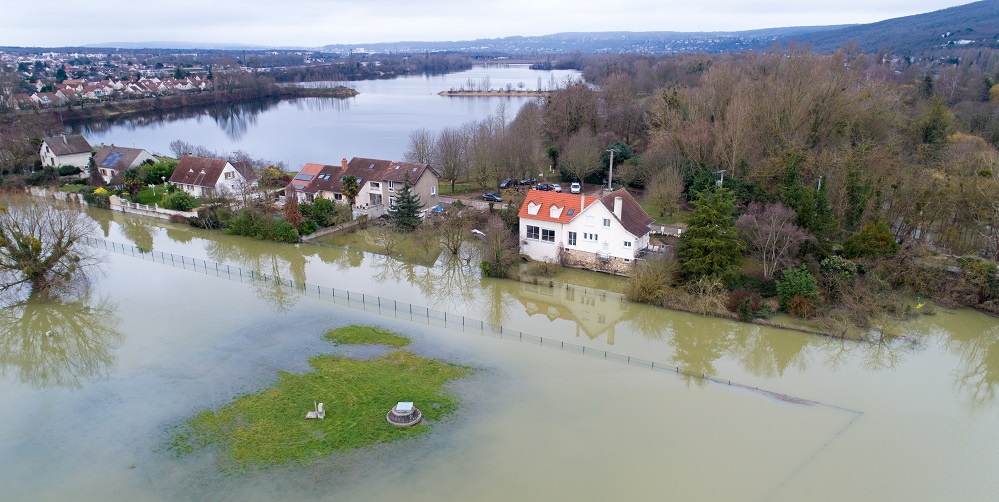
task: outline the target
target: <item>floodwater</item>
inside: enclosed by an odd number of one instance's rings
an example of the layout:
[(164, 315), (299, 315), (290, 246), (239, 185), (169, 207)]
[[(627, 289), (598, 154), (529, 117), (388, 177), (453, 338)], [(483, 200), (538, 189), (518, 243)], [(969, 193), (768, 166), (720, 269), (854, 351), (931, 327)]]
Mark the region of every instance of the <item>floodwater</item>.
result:
[[(464, 332), (349, 307), (268, 282), (242, 282), (112, 252), (87, 295), (59, 302), (29, 302), (4, 309), (0, 322), (0, 446), (2, 498), (12, 500), (384, 500), (395, 497), (410, 500), (994, 500), (999, 498), (999, 403), (999, 321), (972, 311), (940, 309), (904, 326), (905, 342), (874, 344), (836, 340), (629, 304), (613, 293), (558, 282), (552, 287), (479, 278), (474, 266), (442, 258), (431, 268), (353, 250), (260, 242), (93, 209), (107, 240), (151, 251), (236, 266), (276, 278), (416, 304), (588, 349), (586, 355), (558, 347)], [(460, 411), (419, 438), (329, 457), (313, 464), (228, 475), (219, 472), (211, 449), (179, 458), (166, 450), (171, 427), (197, 412), (272, 383), (278, 370), (304, 372), (309, 355), (337, 350), (319, 339), (325, 329), (353, 323), (377, 324), (412, 337), (414, 353), (473, 366), (479, 371), (453, 386), (464, 402)], [(600, 351), (657, 362), (658, 370), (603, 359)], [(781, 399), (743, 386), (789, 395), (804, 401)]]
[(170, 155), (169, 143), (178, 139), (221, 152), (244, 150), (253, 157), (285, 162), (295, 171), (307, 162), (337, 164), (341, 158), (364, 157), (402, 160), (410, 132), (422, 128), (437, 132), (447, 126), (455, 127), (467, 122), (482, 120), (496, 113), (500, 105), (505, 106), (506, 120), (512, 120), (523, 105), (536, 97), (450, 97), (437, 95), (441, 91), (485, 85), (492, 88), (518, 88), (522, 83), (526, 90), (557, 88), (567, 77), (576, 77), (580, 73), (572, 70), (537, 71), (528, 69), (528, 65), (487, 65), (445, 75), (399, 77), (395, 79), (348, 82), (360, 93), (351, 99), (315, 98), (263, 101), (202, 108), (176, 110), (102, 122), (87, 123), (68, 128), (68, 132), (83, 134), (93, 146), (103, 143), (146, 149), (151, 152)]

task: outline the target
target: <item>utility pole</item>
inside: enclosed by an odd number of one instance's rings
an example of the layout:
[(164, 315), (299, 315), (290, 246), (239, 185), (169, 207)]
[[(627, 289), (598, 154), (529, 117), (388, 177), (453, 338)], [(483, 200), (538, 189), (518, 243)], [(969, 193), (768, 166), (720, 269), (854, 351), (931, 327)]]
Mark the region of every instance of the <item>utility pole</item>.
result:
[(605, 150), (610, 153), (609, 164), (608, 187), (607, 186), (608, 191), (612, 191), (613, 164), (613, 160), (615, 151), (614, 149)]

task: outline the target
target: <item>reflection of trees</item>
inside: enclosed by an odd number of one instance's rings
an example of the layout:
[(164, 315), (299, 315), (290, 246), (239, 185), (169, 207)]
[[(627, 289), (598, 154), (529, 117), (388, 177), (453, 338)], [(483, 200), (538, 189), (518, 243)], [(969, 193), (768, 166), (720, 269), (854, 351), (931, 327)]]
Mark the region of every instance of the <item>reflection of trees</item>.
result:
[(714, 362), (733, 347), (733, 337), (730, 331), (731, 325), (727, 323), (709, 321), (705, 317), (702, 322), (695, 323), (673, 323), (674, 335), (669, 341), (674, 350), (673, 360), (680, 370), (689, 374), (680, 376), (689, 384), (693, 381), (702, 387), (705, 383), (704, 379), (694, 377), (701, 375), (712, 376), (716, 373)]
[[(217, 262), (235, 263), (244, 269), (252, 270), (256, 276), (266, 275), (268, 280), (256, 280), (251, 285), (256, 296), (270, 305), (278, 312), (283, 313), (288, 311), (300, 300), (299, 292), (305, 287), (306, 277), (305, 266), (308, 260), (296, 247), (284, 245), (268, 245), (241, 240), (235, 243), (227, 240), (206, 240), (206, 251), (210, 259)], [(294, 288), (289, 287), (289, 280), (293, 281)]]
[(426, 269), (426, 273), (415, 280), (422, 292), (429, 300), (435, 309), (448, 310), (453, 310), (466, 302), (479, 278), (468, 261), (458, 256), (448, 254), (439, 261), (437, 265)]
[(878, 371), (892, 369), (898, 364), (904, 361), (907, 356), (914, 352), (919, 345), (916, 338), (881, 337), (867, 341), (858, 341), (846, 339), (828, 338), (818, 338), (817, 348), (826, 356), (825, 364), (829, 367), (835, 369), (841, 368), (855, 358), (859, 357), (862, 366), (871, 371)]
[(271, 107), (264, 101), (257, 102), (239, 103), (222, 106), (210, 107), (205, 111), (226, 134), (227, 137), (235, 141), (241, 140), (246, 133), (249, 127), (256, 124), (258, 115), (265, 109)]
[(192, 241), (196, 236), (191, 232), (167, 227), (166, 234), (169, 239), (175, 242), (182, 243), (187, 243)]
[(993, 326), (978, 334), (974, 334), (964, 341), (954, 337), (947, 342), (947, 346), (956, 352), (961, 357), (961, 366), (955, 370), (955, 379), (959, 388), (970, 391), (973, 402), (979, 404), (991, 401), (995, 398), (997, 387), (999, 387), (999, 326)]
[(108, 210), (92, 208), (87, 206), (85, 211), (87, 215), (95, 221), (102, 230), (105, 238), (109, 237), (110, 233), (111, 224), (113, 220), (113, 212)]
[(317, 254), (319, 258), (323, 263), (336, 266), (338, 270), (342, 271), (347, 269), (360, 267), (364, 260), (365, 255), (364, 251), (348, 248), (321, 248), (318, 246), (308, 246), (308, 249), (319, 249)]
[(145, 253), (151, 252), (153, 248), (153, 236), (149, 226), (138, 220), (133, 218), (126, 218), (121, 224), (123, 235), (133, 242), (138, 250)]
[(106, 298), (94, 301), (86, 293), (73, 300), (45, 299), (35, 296), (0, 309), (0, 365), (3, 369), (12, 368), (17, 374), (19, 380), (39, 387), (56, 386), (79, 387), (81, 380), (105, 374), (116, 364), (111, 348), (122, 341), (123, 335), (115, 329), (121, 322), (116, 313), (116, 306)]
[(740, 360), (748, 371), (756, 375), (764, 377), (782, 376), (785, 370), (792, 365), (799, 370), (805, 370), (807, 359), (804, 350), (808, 343), (811, 336), (793, 333), (786, 334), (765, 331), (757, 326), (745, 325), (736, 331), (736, 342), (733, 347), (740, 353)]
[(281, 100), (275, 99), (261, 99), (254, 101), (206, 106), (196, 106), (166, 110), (148, 110), (138, 115), (126, 117), (117, 117), (102, 121), (79, 124), (72, 127), (73, 134), (96, 134), (105, 133), (115, 127), (123, 127), (128, 130), (132, 130), (165, 123), (201, 117), (206, 115), (212, 118), (231, 139), (238, 140), (244, 135), (249, 125), (255, 124), (258, 115), (278, 104)]
[(289, 105), (294, 107), (299, 110), (320, 111), (327, 111), (342, 112), (350, 109), (349, 104), (351, 100), (342, 98), (329, 98), (310, 97), (306, 98), (294, 98), (286, 100)]

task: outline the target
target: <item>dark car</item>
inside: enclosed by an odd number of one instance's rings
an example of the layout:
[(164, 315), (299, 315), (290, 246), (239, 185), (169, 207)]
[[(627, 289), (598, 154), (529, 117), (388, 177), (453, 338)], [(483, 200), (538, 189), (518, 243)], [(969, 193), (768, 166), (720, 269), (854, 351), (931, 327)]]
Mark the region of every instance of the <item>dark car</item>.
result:
[(534, 178), (525, 178), (520, 180), (519, 184), (522, 185), (531, 185), (535, 184), (537, 180)]
[(513, 180), (508, 178), (508, 179), (503, 180), (499, 185), (499, 189), (506, 189), (510, 188), (513, 184)]
[(543, 184), (539, 184), (534, 188), (541, 191), (553, 191), (554, 189), (553, 185), (541, 183)]
[(502, 202), (502, 198), (498, 194), (491, 192), (487, 192), (483, 194), (483, 199), (484, 201), (495, 202)]

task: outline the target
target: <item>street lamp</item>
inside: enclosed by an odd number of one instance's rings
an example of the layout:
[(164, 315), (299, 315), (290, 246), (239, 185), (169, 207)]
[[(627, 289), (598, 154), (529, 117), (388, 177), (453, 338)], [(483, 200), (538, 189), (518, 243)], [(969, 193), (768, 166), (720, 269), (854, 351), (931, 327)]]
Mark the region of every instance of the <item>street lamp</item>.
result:
[(608, 191), (612, 191), (613, 164), (613, 160), (615, 151), (614, 149), (605, 150), (610, 153), (609, 162), (608, 190)]

